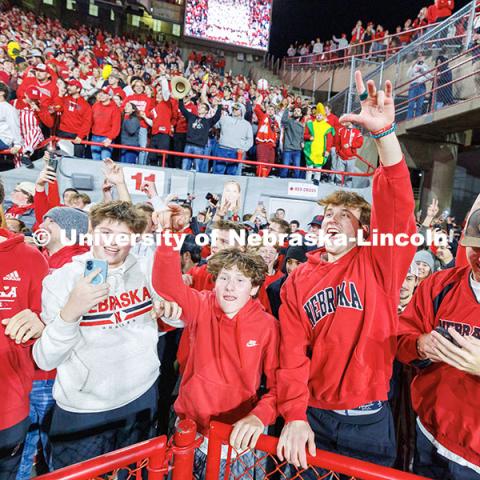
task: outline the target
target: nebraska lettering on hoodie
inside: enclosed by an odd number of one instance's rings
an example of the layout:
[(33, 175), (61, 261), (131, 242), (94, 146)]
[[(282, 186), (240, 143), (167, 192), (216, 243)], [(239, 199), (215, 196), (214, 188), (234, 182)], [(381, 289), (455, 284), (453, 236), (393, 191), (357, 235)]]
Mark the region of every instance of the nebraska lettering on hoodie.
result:
[[(250, 300), (232, 320), (224, 314), (217, 302), (214, 292), (207, 291), (199, 292), (185, 285), (182, 280), (179, 253), (163, 243), (156, 251), (152, 275), (152, 283), (157, 293), (165, 298), (176, 302), (183, 310), (182, 318), (191, 330), (191, 339), (190, 350), (183, 375), (178, 398), (175, 404), (175, 411), (180, 418), (191, 418), (196, 422), (200, 433), (207, 434), (210, 421), (217, 420), (232, 424), (249, 414), (255, 414), (266, 426), (276, 419), (276, 373), (278, 366), (278, 328), (276, 320), (265, 312), (258, 300)], [(262, 373), (266, 374), (268, 392), (260, 400), (256, 394), (260, 384)]]
[[(306, 411), (308, 406), (329, 410), (353, 409), (373, 401), (386, 400), (396, 348), (396, 334), (398, 327), (397, 307), (400, 288), (415, 252), (415, 247), (411, 245), (406, 247), (374, 246), (356, 247), (334, 263), (323, 261), (323, 251), (310, 254), (307, 262), (299, 267), (289, 276), (281, 291), (280, 324), (281, 333), (280, 364), (278, 383), (279, 410), (286, 421), (307, 420)], [(381, 233), (405, 233), (410, 236), (417, 231), (413, 214), (414, 202), (407, 163), (403, 160), (398, 164), (377, 169), (373, 181), (373, 200), (370, 227)], [(311, 359), (305, 354), (308, 348), (312, 349)]]
[[(42, 280), (48, 273), (47, 263), (40, 252), (35, 248), (25, 244), (23, 235), (15, 235), (6, 230), (0, 229), (0, 236), (8, 238), (0, 244), (0, 321), (11, 317), (28, 308), (39, 315), (41, 310), (41, 298)], [(34, 367), (30, 348), (33, 342), (19, 345), (5, 335), (5, 326), (0, 323), (0, 383), (1, 387), (0, 418), (0, 430), (4, 430), (17, 424), (29, 416), (29, 394), (32, 386)]]
[(74, 258), (72, 262), (55, 271), (44, 280), (42, 298), (42, 318), (47, 325), (41, 337), (35, 344), (33, 353), (35, 361), (42, 370), (58, 369), (52, 395), (62, 409), (72, 412), (87, 413), (107, 411), (123, 406), (137, 399), (151, 387), (159, 375), (159, 363), (157, 351), (158, 326), (151, 316), (153, 290), (150, 283), (147, 264), (129, 255), (121, 267), (109, 270), (107, 281), (110, 287), (110, 294), (107, 300), (94, 307), (76, 323), (66, 323), (59, 314), (74, 287), (83, 275), (86, 261), (93, 258), (91, 251)]
[[(455, 454), (480, 468), (480, 413), (478, 401), (480, 394), (480, 378), (443, 363), (435, 363), (420, 370), (411, 385), (412, 404), (424, 429), (442, 446)], [(480, 340), (480, 307), (470, 284), (471, 266), (453, 268), (435, 273), (421, 283), (409, 305), (400, 317), (399, 339), (397, 358), (405, 364), (419, 359), (416, 345), (418, 337), (440, 326), (446, 329), (453, 327), (462, 335), (472, 335)], [(436, 315), (434, 311), (434, 300), (447, 285), (453, 286), (441, 302)], [(458, 458), (452, 458), (450, 453), (449, 458), (459, 463)]]

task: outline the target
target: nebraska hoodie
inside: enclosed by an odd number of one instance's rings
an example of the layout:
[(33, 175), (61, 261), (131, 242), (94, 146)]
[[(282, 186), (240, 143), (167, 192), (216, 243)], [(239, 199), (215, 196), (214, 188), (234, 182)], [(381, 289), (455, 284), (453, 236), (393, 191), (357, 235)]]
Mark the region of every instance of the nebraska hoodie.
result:
[[(23, 235), (15, 235), (5, 229), (0, 229), (0, 235), (8, 239), (0, 243), (0, 321), (27, 309), (39, 314), (41, 309), (41, 294), (42, 280), (48, 273), (48, 266), (46, 261), (37, 249), (25, 244)], [(34, 365), (31, 355), (31, 342), (19, 345), (5, 335), (5, 326), (0, 322), (0, 390), (1, 394), (0, 409), (0, 430), (4, 430), (24, 420), (29, 415), (29, 395), (33, 381)]]
[[(307, 262), (298, 267), (289, 277), (282, 288), (280, 314), (281, 343), (278, 382), (279, 409), (286, 422), (297, 420), (307, 421), (306, 412), (308, 406), (329, 410), (353, 409), (373, 401), (386, 400), (396, 351), (396, 336), (398, 328), (397, 308), (400, 289), (416, 250), (415, 246), (357, 246), (334, 263), (326, 262), (321, 251), (310, 255)], [(411, 235), (417, 231), (413, 214), (414, 201), (407, 164), (403, 160), (396, 165), (378, 168), (373, 179), (371, 226), (371, 232)], [(310, 358), (306, 353), (310, 348), (312, 352)]]
[[(180, 418), (191, 418), (197, 423), (199, 432), (207, 435), (210, 421), (217, 420), (231, 424), (250, 414), (254, 414), (266, 425), (274, 422), (277, 415), (276, 404), (276, 373), (278, 366), (278, 350), (279, 338), (277, 321), (270, 315), (266, 313), (258, 300), (250, 300), (234, 318), (227, 317), (220, 308), (213, 291), (198, 291), (185, 285), (182, 280), (179, 253), (163, 243), (156, 251), (152, 275), (152, 283), (157, 293), (165, 298), (176, 302), (183, 310), (182, 319), (189, 328), (190, 350), (183, 375), (178, 398), (175, 404), (175, 411)], [(266, 375), (268, 392), (259, 399), (257, 393), (260, 385), (262, 373)]]
[[(480, 411), (478, 407), (480, 392), (480, 377), (464, 372), (441, 361), (419, 370), (411, 385), (412, 405), (420, 420), (423, 430), (427, 429), (427, 437), (432, 437), (441, 454), (458, 463), (464, 464), (461, 459), (465, 459), (480, 470)], [(480, 305), (472, 289), (471, 282), (471, 266), (453, 268), (435, 273), (420, 284), (412, 300), (400, 317), (399, 340), (397, 358), (407, 364), (418, 359), (417, 340), (420, 335), (430, 332), (439, 326), (446, 329), (453, 327), (459, 334), (480, 339)], [(447, 292), (440, 302), (438, 297), (442, 291)], [(436, 313), (434, 308), (435, 304), (439, 305)]]
[(110, 287), (108, 299), (94, 307), (76, 323), (66, 323), (59, 314), (74, 287), (83, 275), (86, 261), (93, 258), (92, 252), (74, 257), (71, 262), (58, 269), (46, 278), (43, 285), (42, 304), (42, 319), (47, 325), (41, 337), (35, 344), (33, 353), (35, 361), (42, 370), (58, 369), (53, 391), (53, 395), (58, 405), (65, 410), (79, 413), (108, 411), (125, 405), (137, 399), (151, 387), (159, 375), (159, 362), (157, 352), (158, 328), (151, 316), (153, 290), (150, 283), (148, 264), (129, 255), (121, 267), (109, 270), (107, 281)]

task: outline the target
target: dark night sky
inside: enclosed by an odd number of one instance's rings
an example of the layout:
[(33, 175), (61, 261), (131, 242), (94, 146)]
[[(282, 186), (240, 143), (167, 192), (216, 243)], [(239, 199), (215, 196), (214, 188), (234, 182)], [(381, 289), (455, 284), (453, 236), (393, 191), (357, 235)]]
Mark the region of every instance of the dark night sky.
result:
[[(422, 7), (430, 5), (434, 0), (293, 0), (273, 0), (273, 10), (270, 47), (270, 51), (277, 56), (283, 56), (291, 43), (297, 40), (304, 42), (309, 41), (320, 35), (321, 41), (330, 40), (334, 33), (337, 37), (344, 31), (349, 36), (357, 20), (361, 19), (365, 24), (369, 21), (381, 24), (392, 33), (397, 25), (402, 25), (407, 18), (414, 18)], [(455, 11), (467, 4), (471, 0), (455, 0)]]

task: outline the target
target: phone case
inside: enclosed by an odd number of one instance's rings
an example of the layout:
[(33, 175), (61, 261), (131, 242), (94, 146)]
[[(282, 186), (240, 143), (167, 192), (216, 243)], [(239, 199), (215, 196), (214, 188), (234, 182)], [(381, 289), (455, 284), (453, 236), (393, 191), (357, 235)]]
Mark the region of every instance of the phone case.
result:
[(100, 268), (101, 272), (94, 277), (91, 283), (93, 285), (99, 285), (106, 282), (108, 273), (108, 263), (103, 260), (91, 259), (93, 260), (87, 260), (85, 268), (85, 272), (84, 275), (85, 277), (89, 275), (94, 271)]

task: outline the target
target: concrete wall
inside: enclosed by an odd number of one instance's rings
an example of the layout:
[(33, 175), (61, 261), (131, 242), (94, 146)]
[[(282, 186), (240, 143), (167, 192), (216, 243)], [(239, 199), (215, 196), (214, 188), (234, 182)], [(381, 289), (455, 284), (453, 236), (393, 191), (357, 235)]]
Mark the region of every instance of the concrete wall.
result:
[[(329, 184), (321, 184), (316, 188), (302, 180), (267, 178), (240, 176), (235, 177), (196, 173), (179, 170), (145, 166), (140, 169), (148, 171), (147, 175), (154, 173), (158, 182), (159, 177), (163, 177), (158, 184), (160, 195), (166, 195), (170, 193), (178, 193), (180, 198), (186, 198), (186, 193), (192, 193), (196, 196), (193, 205), (194, 213), (203, 210), (207, 203), (205, 197), (207, 193), (222, 194), (224, 182), (231, 180), (237, 181), (241, 186), (243, 208), (240, 214), (252, 213), (260, 200), (263, 201), (269, 215), (273, 214), (277, 208), (285, 208), (288, 219), (298, 219), (304, 229), (314, 216), (322, 212), (316, 201), (339, 188)], [(94, 190), (82, 190), (90, 196), (93, 202), (101, 201), (101, 187), (103, 182), (102, 163), (97, 161), (72, 158), (63, 158), (60, 163), (58, 174), (60, 191), (72, 186), (72, 174), (82, 174), (90, 176), (94, 186)], [(5, 185), (6, 192), (11, 192), (17, 183), (21, 181), (30, 181), (34, 182), (42, 166), (42, 161), (36, 161), (34, 170), (29, 170), (23, 167), (0, 173), (1, 178)], [(314, 190), (314, 195), (290, 194), (289, 190), (294, 184), (298, 187), (310, 185)], [(367, 187), (346, 190), (356, 191), (371, 202), (371, 188)], [(143, 202), (147, 200), (144, 194), (131, 191), (133, 202)], [(128, 178), (141, 170), (136, 169), (128, 172)]]

